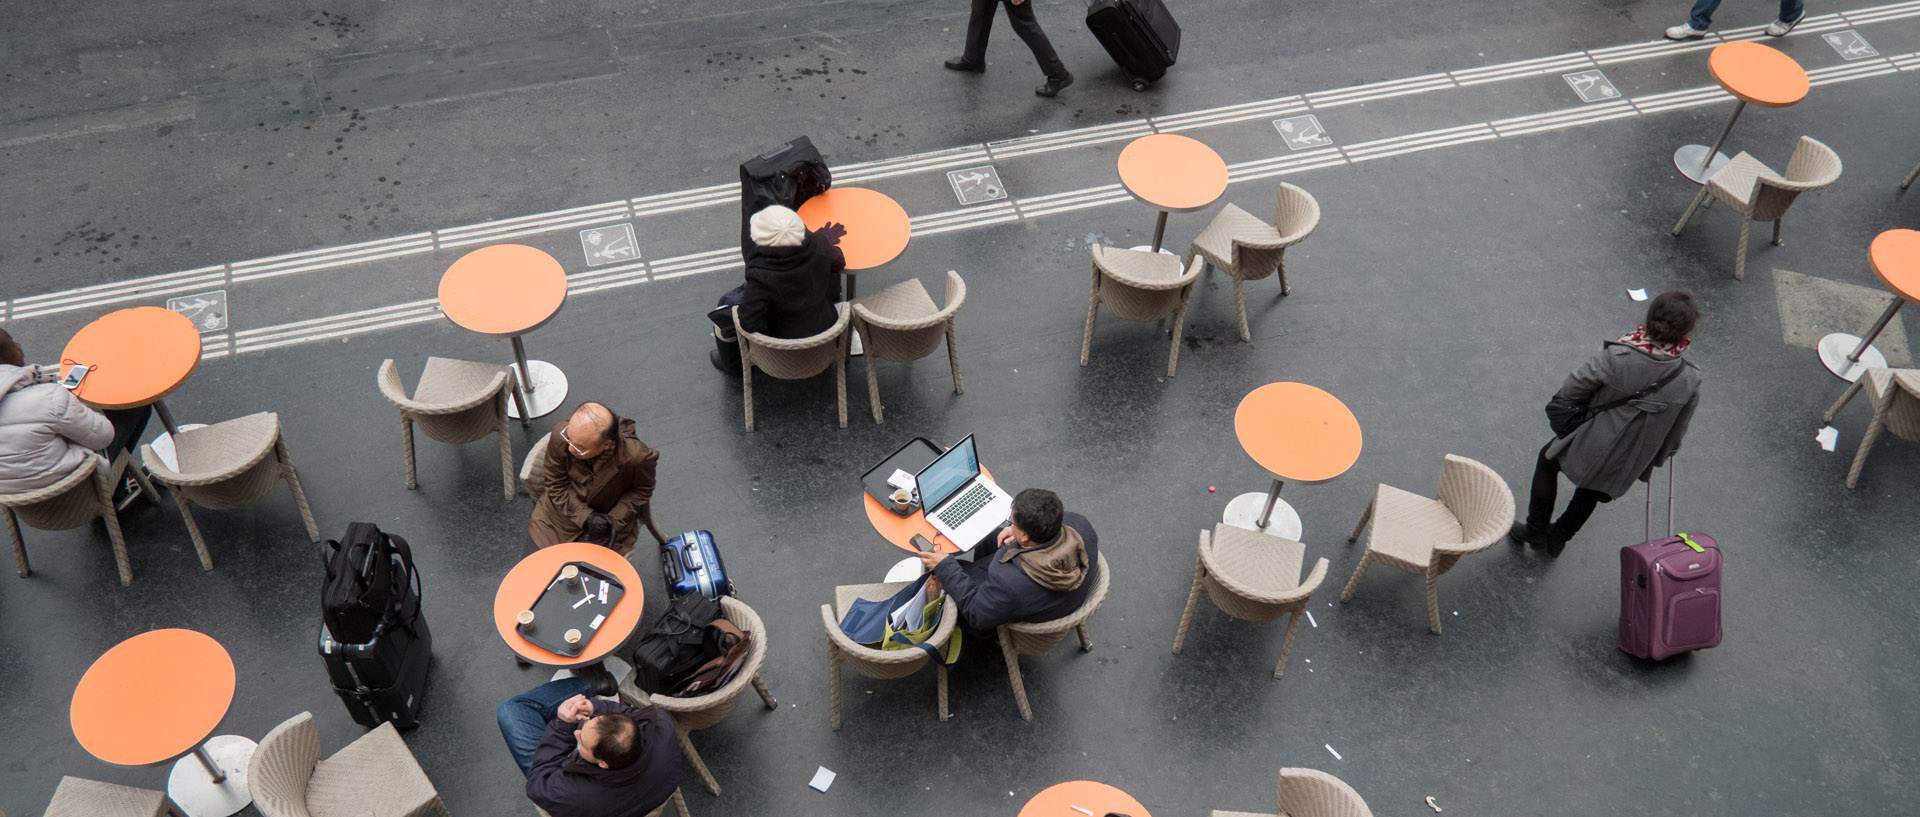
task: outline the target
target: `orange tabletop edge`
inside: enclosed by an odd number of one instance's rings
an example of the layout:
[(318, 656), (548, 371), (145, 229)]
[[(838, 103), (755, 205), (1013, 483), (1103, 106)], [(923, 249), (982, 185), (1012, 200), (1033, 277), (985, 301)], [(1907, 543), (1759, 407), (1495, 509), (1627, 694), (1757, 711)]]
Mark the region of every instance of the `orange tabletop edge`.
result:
[(829, 222), (840, 223), (848, 230), (838, 245), (846, 259), (847, 271), (852, 272), (875, 268), (890, 262), (903, 252), (911, 237), (911, 220), (903, 208), (892, 198), (875, 190), (858, 187), (835, 187), (811, 198), (797, 211), (810, 231), (817, 230)]
[(62, 376), (73, 362), (94, 367), (73, 394), (87, 404), (101, 409), (137, 408), (160, 400), (179, 388), (195, 373), (202, 354), (201, 334), (189, 318), (163, 307), (146, 306), (118, 310), (101, 316), (78, 331), (62, 350)]
[(1892, 229), (1879, 234), (1870, 244), (1870, 260), (1877, 277), (1894, 292), (1907, 300), (1920, 301), (1920, 231), (1909, 229)]
[(105, 762), (126, 766), (143, 766), (168, 762), (192, 750), (210, 735), (229, 710), (236, 687), (236, 669), (226, 649), (208, 635), (184, 629), (161, 629), (143, 633), (121, 642), (96, 659), (76, 685), (70, 707), (70, 722), (76, 738), (87, 751)]
[(1248, 454), (1265, 469), (1284, 480), (1312, 483), (1324, 482), (1342, 475), (1356, 462), (1364, 442), (1360, 426), (1350, 409), (1334, 395), (1306, 383), (1282, 382), (1264, 385), (1245, 396), (1236, 410), (1234, 424), (1237, 438)]
[(553, 317), (563, 305), (567, 292), (567, 275), (559, 262), (551, 255), (534, 247), (516, 244), (499, 244), (473, 250), (454, 262), (441, 277), (438, 288), (439, 306), (449, 319), (467, 330), (489, 335), (502, 336), (521, 334), (537, 328)]
[(1073, 809), (1077, 807), (1091, 813), (1096, 817), (1110, 813), (1126, 814), (1132, 817), (1152, 817), (1139, 801), (1125, 792), (1111, 785), (1094, 781), (1077, 780), (1055, 784), (1034, 795), (1021, 809), (1018, 817), (1085, 817), (1082, 812)]
[[(502, 580), (494, 599), (493, 615), (499, 635), (517, 654), (531, 662), (554, 667), (582, 666), (602, 659), (626, 641), (638, 624), (644, 609), (644, 587), (634, 566), (618, 552), (595, 544), (574, 542), (544, 548), (522, 559)], [(626, 592), (579, 656), (569, 657), (557, 654), (529, 642), (518, 634), (516, 615), (536, 601), (562, 566), (570, 562), (584, 562), (614, 575), (625, 587)]]
[(1783, 107), (1793, 105), (1804, 99), (1810, 89), (1810, 80), (1804, 68), (1789, 56), (1774, 48), (1756, 42), (1738, 41), (1717, 45), (1709, 55), (1710, 73), (1730, 93), (1753, 104), (1769, 107)]

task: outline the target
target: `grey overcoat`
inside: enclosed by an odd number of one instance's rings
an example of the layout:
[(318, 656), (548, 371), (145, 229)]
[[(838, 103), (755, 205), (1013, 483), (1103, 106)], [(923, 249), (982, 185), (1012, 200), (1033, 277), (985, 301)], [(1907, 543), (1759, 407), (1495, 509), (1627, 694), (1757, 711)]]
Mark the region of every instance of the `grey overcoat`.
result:
[(1614, 499), (1626, 494), (1636, 479), (1647, 480), (1653, 468), (1666, 462), (1679, 448), (1698, 402), (1703, 375), (1698, 367), (1680, 357), (1651, 354), (1629, 345), (1608, 341), (1599, 353), (1570, 374), (1557, 394), (1577, 405), (1599, 405), (1628, 396), (1652, 384), (1677, 366), (1686, 367), (1680, 375), (1646, 397), (1589, 419), (1571, 434), (1550, 443), (1545, 454), (1559, 464), (1563, 473), (1578, 487), (1601, 492)]

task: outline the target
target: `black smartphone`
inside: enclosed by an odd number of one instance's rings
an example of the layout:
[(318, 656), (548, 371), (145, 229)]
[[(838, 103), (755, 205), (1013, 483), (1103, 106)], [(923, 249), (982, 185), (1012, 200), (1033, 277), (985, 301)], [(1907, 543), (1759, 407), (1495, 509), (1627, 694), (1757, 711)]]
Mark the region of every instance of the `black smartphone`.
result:
[(921, 552), (935, 552), (936, 548), (934, 544), (921, 534), (914, 534), (911, 540), (913, 545)]

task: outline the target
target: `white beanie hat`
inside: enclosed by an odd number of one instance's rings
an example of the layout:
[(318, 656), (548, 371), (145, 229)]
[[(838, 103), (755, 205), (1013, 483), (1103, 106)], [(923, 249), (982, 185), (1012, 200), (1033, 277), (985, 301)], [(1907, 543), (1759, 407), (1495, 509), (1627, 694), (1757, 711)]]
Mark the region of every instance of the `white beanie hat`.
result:
[(803, 243), (806, 231), (803, 221), (795, 211), (787, 207), (775, 204), (767, 207), (754, 214), (750, 221), (750, 236), (755, 245), (763, 247), (796, 247)]

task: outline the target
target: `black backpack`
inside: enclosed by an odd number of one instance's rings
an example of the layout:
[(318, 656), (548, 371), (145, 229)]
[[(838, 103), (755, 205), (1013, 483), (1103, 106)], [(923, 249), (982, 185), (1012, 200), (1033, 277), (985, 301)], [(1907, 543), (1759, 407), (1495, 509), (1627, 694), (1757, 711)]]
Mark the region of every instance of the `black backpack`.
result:
[(387, 534), (370, 522), (354, 522), (349, 525), (342, 541), (329, 540), (322, 556), (325, 576), (321, 590), (321, 613), (323, 622), (335, 640), (344, 644), (360, 644), (370, 641), (382, 620), (410, 621), (419, 611), (418, 577), (407, 542), (400, 537)]
[(634, 647), (632, 663), (637, 670), (636, 683), (644, 691), (666, 693), (676, 690), (708, 660), (706, 631), (709, 624), (721, 616), (719, 603), (696, 593), (672, 599), (666, 610)]

